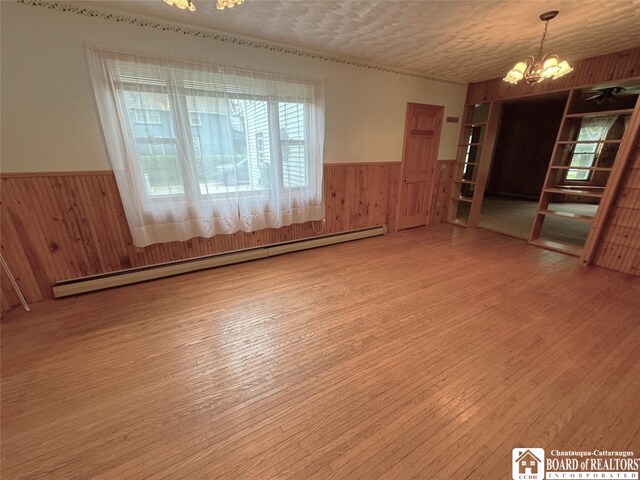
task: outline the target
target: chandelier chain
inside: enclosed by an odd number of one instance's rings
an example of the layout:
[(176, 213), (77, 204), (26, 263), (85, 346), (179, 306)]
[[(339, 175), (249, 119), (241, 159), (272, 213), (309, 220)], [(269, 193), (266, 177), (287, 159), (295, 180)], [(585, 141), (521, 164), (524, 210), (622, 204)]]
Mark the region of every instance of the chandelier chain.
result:
[(542, 38), (539, 50), (539, 55), (542, 55), (543, 51), (543, 48), (547, 32), (549, 21), (550, 20), (546, 20)]

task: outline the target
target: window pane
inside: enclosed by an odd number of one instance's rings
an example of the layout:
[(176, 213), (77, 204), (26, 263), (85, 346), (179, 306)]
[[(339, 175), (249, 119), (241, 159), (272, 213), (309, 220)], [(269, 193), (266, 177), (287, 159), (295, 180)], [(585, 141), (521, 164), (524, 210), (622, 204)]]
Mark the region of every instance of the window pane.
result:
[(567, 174), (567, 180), (588, 180), (590, 171), (586, 170), (569, 170)]
[[(595, 157), (595, 153), (574, 153), (571, 160), (570, 166), (583, 167), (592, 167)], [(567, 173), (567, 180), (587, 180), (590, 175), (590, 171), (586, 170), (576, 170), (570, 169)]]
[(285, 188), (306, 186), (307, 182), (307, 164), (305, 138), (305, 112), (304, 105), (299, 103), (279, 103), (279, 122), (283, 164), (282, 166), (283, 184)]
[(578, 143), (580, 144), (576, 144), (574, 149), (574, 153), (592, 153), (592, 154), (596, 152), (598, 145), (597, 143)]
[(595, 156), (596, 155), (589, 153), (585, 154), (574, 154), (571, 161), (570, 166), (591, 167)]
[(122, 96), (127, 114), (135, 145), (141, 173), (147, 196), (157, 196), (177, 194), (184, 194), (184, 187), (181, 170), (178, 158), (173, 119), (168, 95), (144, 92), (123, 91)]
[[(184, 194), (184, 188), (181, 170), (175, 144), (152, 144), (136, 142), (136, 146), (138, 151), (138, 156), (147, 194), (151, 196), (158, 196), (176, 194)], [(146, 151), (146, 154), (141, 154), (142, 151)]]
[(233, 191), (246, 191), (251, 189), (250, 182), (249, 164), (247, 160), (247, 143), (244, 131), (244, 115), (239, 106), (224, 98), (201, 96), (186, 96), (189, 113), (190, 123), (200, 194), (212, 194)]

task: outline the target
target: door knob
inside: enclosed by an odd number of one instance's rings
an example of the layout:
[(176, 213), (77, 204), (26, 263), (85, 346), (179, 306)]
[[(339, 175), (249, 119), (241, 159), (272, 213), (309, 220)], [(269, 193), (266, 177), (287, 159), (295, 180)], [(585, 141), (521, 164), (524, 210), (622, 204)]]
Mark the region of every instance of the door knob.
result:
[(409, 181), (408, 177), (405, 176), (403, 179), (404, 182), (407, 183), (408, 183), (408, 179)]

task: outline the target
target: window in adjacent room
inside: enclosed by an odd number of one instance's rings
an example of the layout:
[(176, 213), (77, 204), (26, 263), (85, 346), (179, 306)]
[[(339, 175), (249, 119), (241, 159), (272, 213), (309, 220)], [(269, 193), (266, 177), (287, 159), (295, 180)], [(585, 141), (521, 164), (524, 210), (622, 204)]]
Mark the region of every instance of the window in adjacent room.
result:
[(565, 178), (569, 181), (588, 181), (591, 176), (592, 170), (587, 170), (597, 165), (597, 158), (600, 153), (609, 130), (616, 120), (616, 116), (604, 116), (602, 117), (584, 118), (571, 156), (570, 167), (581, 167), (586, 169), (569, 169)]

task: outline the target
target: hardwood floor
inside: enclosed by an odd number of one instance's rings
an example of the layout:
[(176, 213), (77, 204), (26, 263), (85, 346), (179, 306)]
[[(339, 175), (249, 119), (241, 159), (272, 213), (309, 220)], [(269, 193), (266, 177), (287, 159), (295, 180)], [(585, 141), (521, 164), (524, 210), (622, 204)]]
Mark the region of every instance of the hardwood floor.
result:
[(601, 268), (580, 269), (575, 258), (529, 246), (524, 241), (482, 230), (439, 225), (57, 301), (34, 304), (31, 315), (14, 309), (2, 322), (2, 478), (57, 479), (287, 479), (511, 479), (511, 450), (518, 446), (577, 450), (591, 448), (640, 451), (640, 321), (640, 280)]
[[(529, 238), (539, 202), (499, 196), (485, 195), (482, 206), (478, 226), (501, 233), (526, 239)], [(542, 238), (551, 241), (583, 246), (589, 233), (591, 224), (547, 215), (543, 225)], [(569, 203), (551, 203), (548, 208), (555, 211), (574, 213), (587, 216), (595, 216), (598, 206), (591, 204)]]

